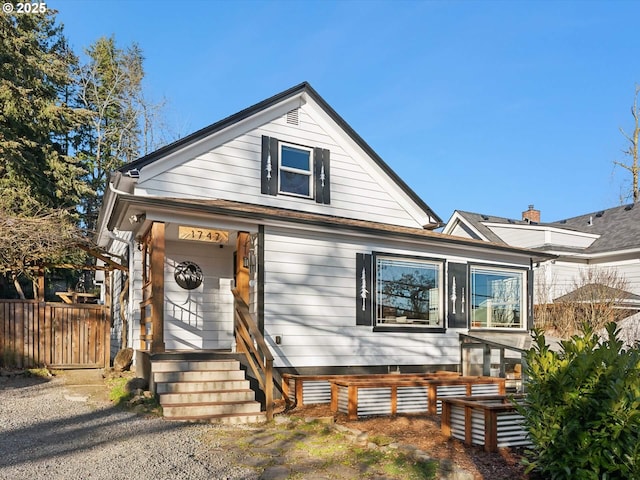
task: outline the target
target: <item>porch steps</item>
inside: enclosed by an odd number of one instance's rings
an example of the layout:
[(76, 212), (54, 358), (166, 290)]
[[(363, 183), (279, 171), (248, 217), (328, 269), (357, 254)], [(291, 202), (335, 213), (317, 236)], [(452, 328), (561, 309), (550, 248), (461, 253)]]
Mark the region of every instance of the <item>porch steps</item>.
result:
[(249, 423), (258, 423), (266, 421), (265, 412), (261, 412), (260, 403), (255, 400), (255, 395), (238, 360), (152, 360), (151, 370), (154, 389), (163, 408), (164, 417), (172, 420), (195, 421), (205, 421), (230, 424)]

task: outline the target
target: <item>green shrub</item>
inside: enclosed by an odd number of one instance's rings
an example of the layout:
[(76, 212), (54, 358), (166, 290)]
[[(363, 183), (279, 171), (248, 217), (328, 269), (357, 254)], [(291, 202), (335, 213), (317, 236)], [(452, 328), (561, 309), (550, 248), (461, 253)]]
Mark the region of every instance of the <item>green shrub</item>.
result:
[(624, 350), (622, 342), (616, 339), (615, 322), (607, 326), (608, 339), (600, 338), (585, 323), (584, 334), (563, 342), (560, 352), (552, 352), (546, 344), (545, 337), (539, 332), (534, 332), (534, 346), (526, 355), (527, 394), (526, 402), (518, 408), (525, 418), (525, 423), (534, 447), (527, 455), (528, 471), (539, 471), (545, 478), (560, 479), (640, 479), (640, 354), (638, 348)]

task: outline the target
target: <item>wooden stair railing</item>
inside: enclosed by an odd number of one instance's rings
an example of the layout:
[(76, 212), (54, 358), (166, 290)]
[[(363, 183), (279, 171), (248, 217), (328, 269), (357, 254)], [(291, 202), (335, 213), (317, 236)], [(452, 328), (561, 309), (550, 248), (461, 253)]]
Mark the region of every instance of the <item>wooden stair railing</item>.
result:
[(234, 290), (235, 306), (235, 315), (234, 330), (236, 341), (236, 350), (240, 353), (244, 354), (253, 373), (265, 395), (265, 401), (266, 415), (268, 422), (273, 419), (274, 404), (273, 357), (262, 334), (259, 330), (257, 325), (245, 301)]

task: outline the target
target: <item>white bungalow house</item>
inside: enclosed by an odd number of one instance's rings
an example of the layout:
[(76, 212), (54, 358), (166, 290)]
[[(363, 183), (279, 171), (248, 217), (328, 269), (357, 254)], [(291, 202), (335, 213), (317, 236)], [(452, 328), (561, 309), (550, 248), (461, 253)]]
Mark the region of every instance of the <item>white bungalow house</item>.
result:
[[(536, 279), (534, 298), (536, 304), (545, 304), (572, 298), (585, 298), (580, 292), (590, 291), (594, 294), (614, 295), (621, 307), (632, 313), (640, 310), (640, 207), (634, 204), (628, 204), (571, 218), (550, 222), (540, 222), (540, 212), (531, 205), (522, 214), (521, 220), (456, 210), (446, 225), (442, 233), (505, 245), (524, 248), (530, 248), (555, 254), (553, 259), (535, 263)], [(623, 287), (625, 291), (616, 291), (616, 285), (594, 285), (605, 277), (607, 272), (614, 272), (615, 283)]]
[[(114, 298), (129, 298), (113, 317), (127, 319), (127, 344), (137, 350), (136, 363), (148, 375), (150, 362), (189, 352), (201, 357), (262, 347), (258, 356), (265, 363), (272, 356), (274, 372), (296, 374), (422, 372), (460, 367), (460, 333), (492, 332), (521, 338), (532, 324), (532, 264), (550, 257), (519, 246), (433, 232), (442, 221), (307, 83), (302, 83), (128, 164), (112, 174), (99, 219), (98, 244), (129, 265), (128, 283), (116, 275)], [(128, 284), (128, 292), (117, 291)]]

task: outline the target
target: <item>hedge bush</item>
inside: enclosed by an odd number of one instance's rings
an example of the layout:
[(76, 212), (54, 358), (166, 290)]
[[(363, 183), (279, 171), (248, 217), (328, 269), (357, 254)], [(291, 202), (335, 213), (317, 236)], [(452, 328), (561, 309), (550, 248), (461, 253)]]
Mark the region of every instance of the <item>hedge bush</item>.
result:
[(611, 322), (607, 327), (607, 339), (601, 338), (587, 325), (583, 325), (583, 335), (576, 335), (562, 342), (560, 352), (551, 351), (542, 332), (534, 332), (534, 346), (526, 355), (526, 401), (518, 408), (525, 418), (525, 424), (534, 446), (527, 454), (528, 472), (537, 471), (546, 479), (640, 479), (640, 356), (638, 348), (623, 349), (623, 344), (616, 339), (616, 324)]

